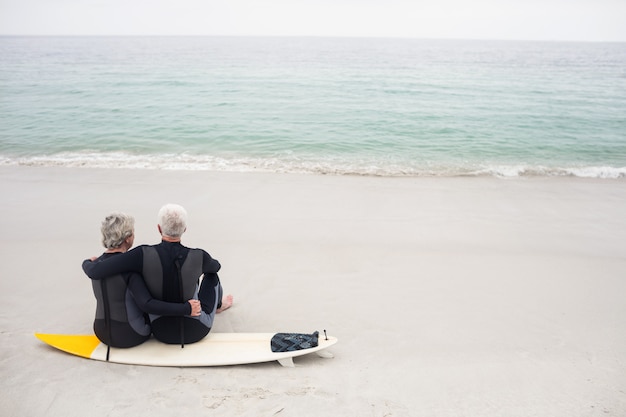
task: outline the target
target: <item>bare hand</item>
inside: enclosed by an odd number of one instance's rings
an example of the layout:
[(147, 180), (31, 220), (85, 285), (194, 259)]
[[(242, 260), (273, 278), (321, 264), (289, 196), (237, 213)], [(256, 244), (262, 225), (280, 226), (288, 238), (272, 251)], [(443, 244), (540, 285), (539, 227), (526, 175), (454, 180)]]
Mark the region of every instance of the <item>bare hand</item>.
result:
[(201, 304), (199, 300), (192, 299), (188, 300), (188, 301), (191, 306), (191, 312), (190, 316), (194, 317), (195, 316), (200, 316), (201, 314)]
[(90, 259), (91, 262), (93, 262), (97, 259), (99, 258), (96, 256), (92, 256)]

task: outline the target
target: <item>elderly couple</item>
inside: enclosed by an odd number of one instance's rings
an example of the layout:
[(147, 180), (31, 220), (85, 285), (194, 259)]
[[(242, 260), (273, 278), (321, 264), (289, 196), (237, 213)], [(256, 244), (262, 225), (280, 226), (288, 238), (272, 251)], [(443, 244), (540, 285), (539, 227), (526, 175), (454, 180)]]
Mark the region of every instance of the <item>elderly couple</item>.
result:
[(102, 223), (102, 242), (106, 250), (99, 258), (91, 258), (83, 262), (83, 270), (91, 279), (97, 303), (94, 332), (101, 341), (109, 346), (125, 348), (138, 345), (149, 339), (152, 332), (156, 339), (169, 344), (181, 344), (197, 342), (208, 334), (212, 326), (215, 314), (227, 309), (234, 303), (231, 295), (224, 296), (217, 272), (222, 266), (204, 250), (187, 248), (181, 244), (181, 236), (186, 231), (187, 213), (180, 205), (168, 204), (161, 208), (158, 215), (158, 229), (162, 237), (161, 243), (154, 245), (142, 245), (130, 250), (134, 240), (134, 218), (122, 213), (112, 213)]

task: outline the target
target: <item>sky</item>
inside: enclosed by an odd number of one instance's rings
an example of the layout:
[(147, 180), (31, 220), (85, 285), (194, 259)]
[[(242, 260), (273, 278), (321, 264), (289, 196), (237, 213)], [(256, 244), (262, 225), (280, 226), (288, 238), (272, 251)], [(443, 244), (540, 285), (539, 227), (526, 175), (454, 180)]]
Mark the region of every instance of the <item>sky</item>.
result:
[(398, 37), (444, 39), (482, 39), (572, 41), (613, 41), (626, 42), (626, 0), (0, 0), (0, 35), (205, 35), (228, 36), (340, 36), (363, 37)]

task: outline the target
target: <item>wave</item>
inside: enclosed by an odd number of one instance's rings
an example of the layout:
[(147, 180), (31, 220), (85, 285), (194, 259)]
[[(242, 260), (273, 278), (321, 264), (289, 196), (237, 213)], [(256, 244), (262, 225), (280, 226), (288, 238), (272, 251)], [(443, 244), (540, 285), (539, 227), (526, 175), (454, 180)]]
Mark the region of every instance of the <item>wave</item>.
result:
[(535, 166), (527, 166), (512, 165), (508, 166), (499, 166), (487, 167), (475, 173), (478, 175), (490, 175), (498, 177), (522, 177), (526, 176), (530, 177), (545, 176), (564, 176), (584, 178), (613, 179), (626, 178), (626, 167), (590, 166), (557, 167)]
[(336, 157), (302, 158), (290, 154), (277, 157), (256, 157), (235, 155), (221, 156), (181, 154), (133, 154), (121, 152), (99, 153), (70, 152), (51, 155), (27, 156), (19, 157), (0, 155), (0, 166), (66, 167), (73, 168), (130, 169), (197, 171), (260, 172), (314, 174), (325, 175), (348, 175), (394, 177), (427, 177), (488, 176), (503, 178), (528, 177), (568, 177), (610, 179), (626, 179), (626, 167), (571, 165), (573, 166), (553, 166), (514, 164), (450, 164), (433, 162), (418, 164), (405, 163), (394, 161), (349, 159)]

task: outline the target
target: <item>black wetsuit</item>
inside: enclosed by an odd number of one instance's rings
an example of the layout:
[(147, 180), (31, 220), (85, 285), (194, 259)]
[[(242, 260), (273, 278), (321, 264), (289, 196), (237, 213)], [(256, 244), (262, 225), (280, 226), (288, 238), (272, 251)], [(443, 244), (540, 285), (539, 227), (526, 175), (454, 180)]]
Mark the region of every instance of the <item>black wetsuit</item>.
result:
[[(162, 301), (178, 303), (184, 302), (190, 298), (198, 298), (202, 306), (201, 316), (180, 318), (169, 314), (150, 315), (153, 335), (159, 340), (166, 343), (193, 343), (203, 338), (210, 331), (217, 308), (221, 307), (222, 290), (217, 273), (222, 266), (206, 252), (200, 249), (191, 249), (184, 246), (179, 242), (168, 242), (164, 241), (156, 245), (142, 245), (124, 253), (101, 262), (83, 261), (83, 269), (90, 278), (97, 280), (108, 276), (125, 272), (141, 273), (153, 297)], [(201, 284), (198, 289), (199, 277), (204, 274)]]
[[(176, 316), (182, 316), (191, 314), (191, 307), (188, 302), (182, 303), (170, 303), (154, 299), (148, 290), (141, 276), (135, 273), (121, 273), (112, 275), (100, 280), (92, 280), (93, 291), (97, 301), (96, 314), (93, 327), (96, 335), (103, 343), (113, 347), (127, 348), (141, 344), (150, 337), (151, 331), (149, 319), (146, 313)], [(94, 262), (97, 263), (114, 257), (120, 253), (105, 253)]]

